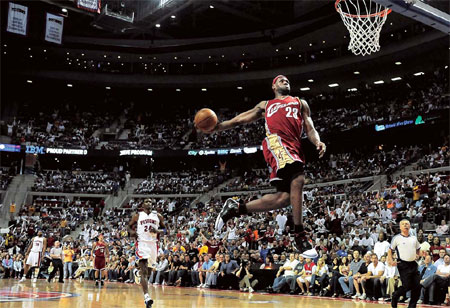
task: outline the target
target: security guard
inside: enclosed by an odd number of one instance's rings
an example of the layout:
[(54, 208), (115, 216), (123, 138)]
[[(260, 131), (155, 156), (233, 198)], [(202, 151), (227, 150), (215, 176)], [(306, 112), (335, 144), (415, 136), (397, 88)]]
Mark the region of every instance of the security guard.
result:
[[(392, 296), (391, 307), (396, 308), (400, 296), (405, 296), (407, 291), (411, 290), (411, 297), (408, 308), (415, 308), (420, 295), (420, 277), (418, 271), (418, 265), (416, 261), (416, 257), (420, 252), (420, 245), (416, 237), (409, 234), (410, 228), (411, 228), (410, 223), (407, 219), (403, 219), (400, 223), (400, 229), (401, 233), (395, 236), (392, 240), (390, 249), (388, 251), (388, 256), (387, 261), (392, 266), (397, 266), (399, 272), (402, 285)], [(398, 259), (395, 263), (393, 257), (393, 253), (394, 249), (397, 253)]]

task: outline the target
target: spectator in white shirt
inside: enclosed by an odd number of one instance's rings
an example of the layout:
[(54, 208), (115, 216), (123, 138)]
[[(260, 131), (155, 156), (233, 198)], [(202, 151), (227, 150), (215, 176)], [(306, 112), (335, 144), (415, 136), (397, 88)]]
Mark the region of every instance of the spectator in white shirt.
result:
[(392, 221), (392, 214), (391, 210), (387, 209), (387, 208), (386, 204), (383, 209), (381, 211), (381, 219), (383, 223), (388, 223), (388, 222)]
[(436, 228), (436, 231), (437, 235), (442, 236), (440, 235), (448, 234), (449, 232), (449, 225), (445, 223), (447, 222), (444, 220), (442, 220), (441, 223), (441, 225)]
[(367, 275), (363, 276), (361, 280), (363, 288), (366, 292), (367, 298), (370, 300), (375, 300), (381, 297), (380, 295), (381, 289), (380, 277), (383, 275), (385, 269), (385, 265), (378, 261), (378, 256), (374, 253), (372, 253), (371, 258), (372, 263), (368, 266), (368, 270)]
[(380, 232), (379, 235), (378, 241), (375, 243), (374, 248), (374, 253), (377, 254), (378, 259), (381, 259), (382, 256), (387, 254), (388, 249), (389, 251), (390, 243), (386, 240), (386, 236), (384, 232)]
[[(287, 281), (287, 277), (290, 276), (294, 276), (294, 270), (297, 265), (299, 261), (295, 259), (295, 255), (296, 254), (292, 253), (289, 256), (289, 260), (286, 261), (282, 267), (280, 267), (278, 271), (272, 287), (273, 292), (279, 292), (284, 285), (288, 283)], [(284, 270), (284, 273), (281, 277), (281, 274)]]
[(277, 215), (276, 218), (277, 225), (278, 225), (280, 230), (283, 231), (285, 230), (285, 226), (287, 221), (287, 218), (284, 212), (283, 211)]
[(382, 297), (378, 300), (383, 300), (390, 299), (395, 290), (401, 285), (401, 281), (399, 277), (399, 274), (397, 266), (390, 266), (389, 264), (385, 264), (385, 269), (383, 274), (380, 278), (381, 288)]

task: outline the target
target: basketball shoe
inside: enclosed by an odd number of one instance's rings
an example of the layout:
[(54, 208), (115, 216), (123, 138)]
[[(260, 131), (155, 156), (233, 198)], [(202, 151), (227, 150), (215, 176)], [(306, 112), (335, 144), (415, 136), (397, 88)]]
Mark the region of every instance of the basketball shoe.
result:
[(225, 224), (230, 218), (237, 217), (243, 214), (246, 214), (245, 205), (243, 201), (239, 201), (239, 202), (231, 198), (230, 198), (225, 201), (223, 208), (216, 219), (215, 225), (215, 229), (216, 231), (220, 231), (223, 227)]
[(304, 258), (307, 258), (314, 259), (318, 257), (318, 253), (317, 252), (312, 246), (309, 242), (307, 236), (307, 232), (305, 231), (300, 231), (302, 232), (294, 233), (294, 240), (293, 244), (294, 250), (299, 252)]
[(146, 308), (151, 308), (153, 303), (153, 301), (149, 295), (147, 294), (145, 294), (144, 299), (144, 303), (145, 301)]

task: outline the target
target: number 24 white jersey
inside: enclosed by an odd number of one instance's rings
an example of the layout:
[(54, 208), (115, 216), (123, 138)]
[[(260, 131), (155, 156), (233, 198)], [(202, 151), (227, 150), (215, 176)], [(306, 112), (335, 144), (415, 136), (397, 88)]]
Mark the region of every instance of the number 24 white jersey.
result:
[(140, 211), (137, 223), (137, 229), (138, 241), (157, 241), (157, 231), (160, 226), (160, 221), (157, 212), (153, 210), (150, 214), (146, 214), (144, 211)]

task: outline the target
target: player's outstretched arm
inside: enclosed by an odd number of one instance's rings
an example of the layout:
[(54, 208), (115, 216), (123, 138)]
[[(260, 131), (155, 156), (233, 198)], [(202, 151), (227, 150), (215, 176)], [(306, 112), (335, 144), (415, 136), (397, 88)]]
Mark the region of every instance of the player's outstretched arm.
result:
[(214, 129), (211, 132), (223, 131), (229, 129), (236, 127), (236, 126), (253, 122), (263, 117), (264, 116), (266, 101), (262, 101), (253, 108), (249, 110), (238, 115), (232, 119), (218, 123)]
[(316, 147), (316, 148), (319, 152), (319, 158), (323, 157), (325, 153), (326, 149), (326, 145), (322, 142), (321, 143), (320, 137), (314, 126), (311, 116), (311, 114), (309, 106), (304, 100), (301, 100), (303, 106), (302, 111), (302, 116), (304, 120), (304, 124), (306, 133), (308, 138)]

